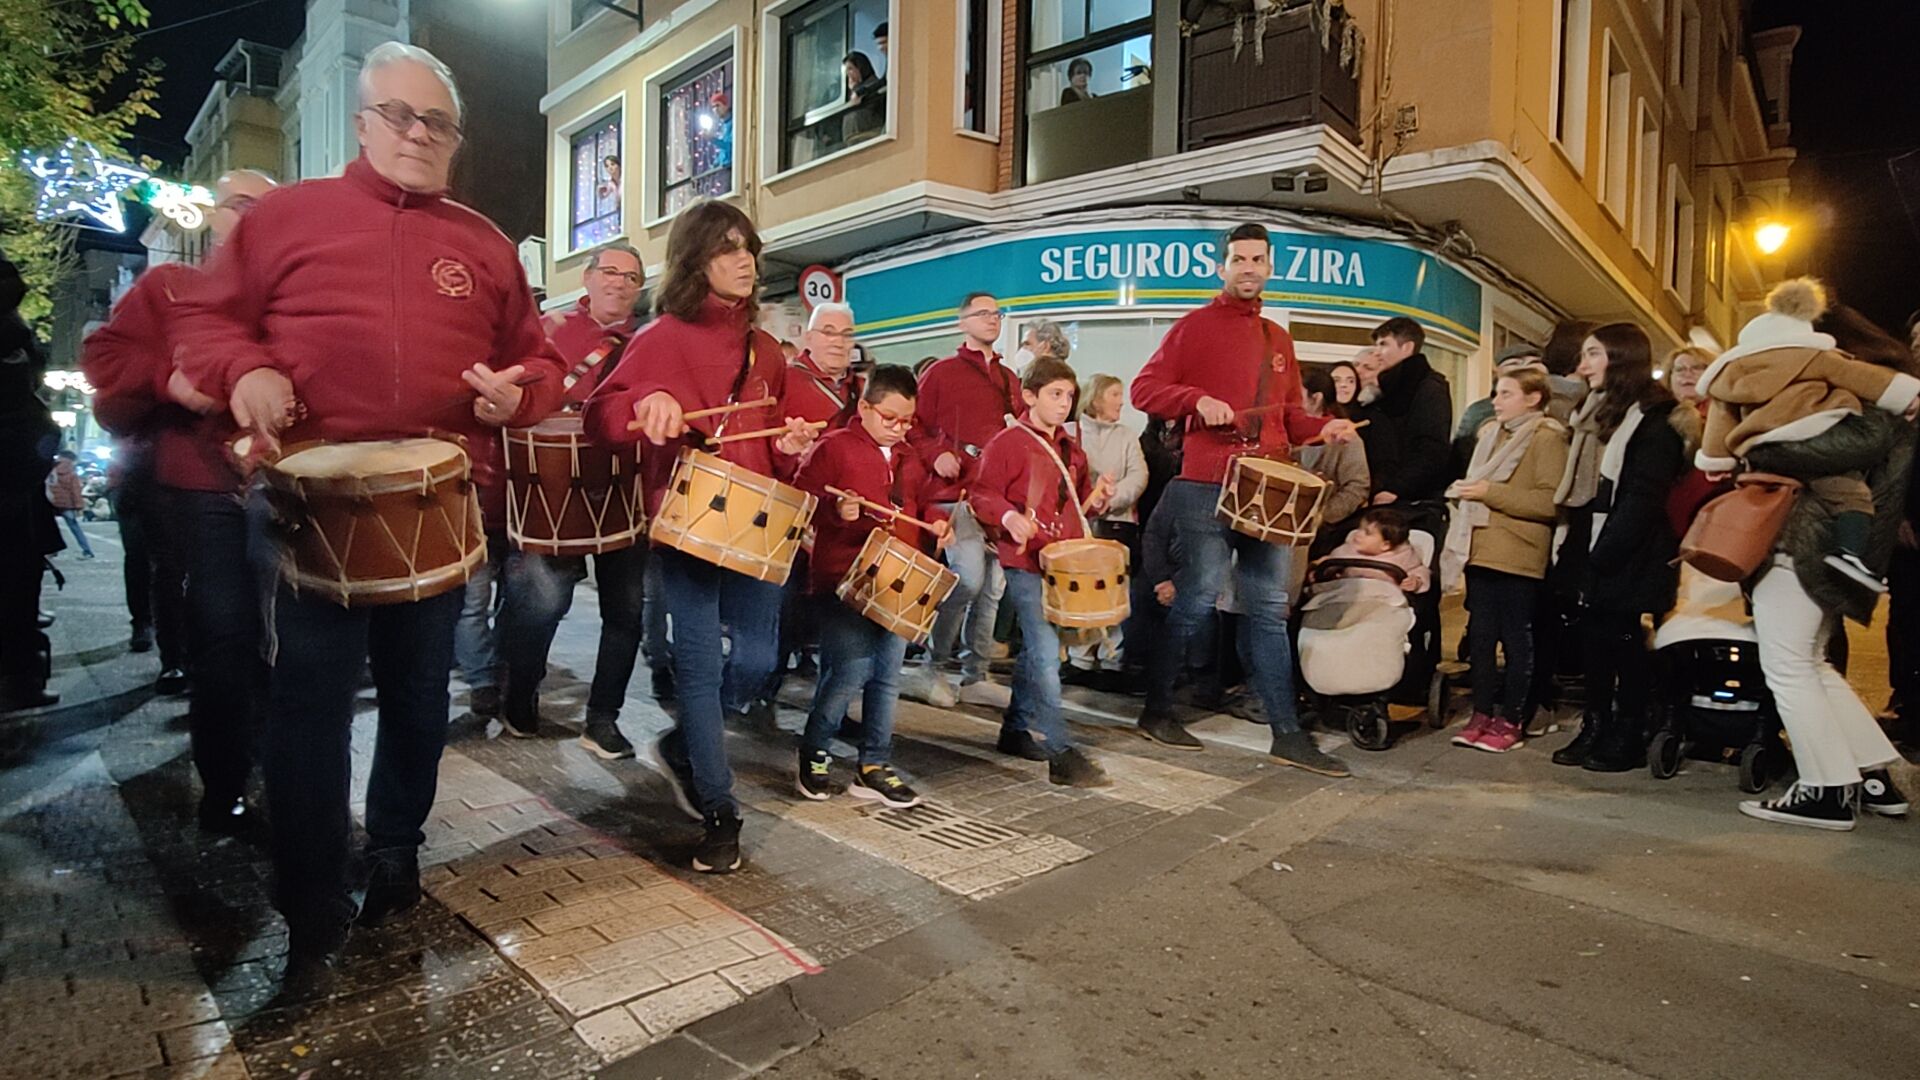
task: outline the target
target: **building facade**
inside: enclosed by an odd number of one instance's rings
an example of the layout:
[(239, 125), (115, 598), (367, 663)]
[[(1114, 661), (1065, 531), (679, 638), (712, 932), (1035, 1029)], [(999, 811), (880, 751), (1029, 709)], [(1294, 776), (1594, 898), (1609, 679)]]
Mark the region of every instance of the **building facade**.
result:
[(1782, 267), (1752, 241), (1755, 224), (1789, 219), (1789, 66), (1795, 31), (1750, 32), (1745, 0), (1475, 0), (1410, 5), (1371, 0), (1284, 0), (1261, 14), (1206, 0), (697, 0), (645, 3), (643, 23), (590, 0), (550, 0), (547, 117), (547, 251), (555, 304), (568, 301), (586, 250), (618, 237), (659, 266), (673, 212), (701, 194), (733, 199), (757, 221), (767, 243), (768, 294), (792, 293), (803, 267), (834, 270), (871, 353), (900, 362), (952, 351), (956, 303), (968, 289), (993, 289), (1009, 312), (1008, 345), (1031, 319), (1063, 322), (1083, 373), (1137, 371), (1170, 321), (1215, 294), (1219, 229), (1238, 220), (1260, 220), (1275, 232), (1275, 277), (1266, 295), (1268, 314), (1290, 327), (1309, 361), (1349, 357), (1385, 316), (1410, 314), (1429, 330), (1431, 360), (1454, 381), (1456, 408), (1486, 390), (1490, 354), (1514, 340), (1542, 341), (1559, 318), (1633, 319), (1664, 345), (1729, 343)]
[[(284, 157), (281, 110), (278, 101), (285, 51), (245, 39), (237, 40), (214, 68), (215, 79), (186, 134), (187, 152), (178, 177), (182, 182), (211, 188), (222, 174), (235, 169), (253, 169), (277, 178), (283, 176)], [(167, 216), (155, 215), (141, 234), (149, 265), (177, 261), (198, 264), (205, 256), (211, 239), (203, 226), (188, 229)]]

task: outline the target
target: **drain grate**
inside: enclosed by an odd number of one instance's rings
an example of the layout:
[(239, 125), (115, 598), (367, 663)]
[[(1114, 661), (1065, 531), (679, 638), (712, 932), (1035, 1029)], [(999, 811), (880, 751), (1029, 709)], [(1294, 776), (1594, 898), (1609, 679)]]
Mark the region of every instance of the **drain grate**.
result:
[(913, 835), (951, 850), (978, 850), (1022, 838), (1025, 834), (1013, 829), (967, 816), (949, 808), (930, 803), (923, 803), (919, 806), (903, 809), (887, 809), (873, 815), (873, 820), (892, 828)]

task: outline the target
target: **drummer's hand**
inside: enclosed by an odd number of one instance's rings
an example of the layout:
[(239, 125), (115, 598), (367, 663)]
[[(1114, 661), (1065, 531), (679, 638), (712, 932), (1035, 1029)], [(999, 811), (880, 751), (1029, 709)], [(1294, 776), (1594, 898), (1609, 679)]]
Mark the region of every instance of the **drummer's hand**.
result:
[(662, 445), (669, 440), (677, 438), (688, 430), (680, 403), (670, 394), (665, 391), (655, 391), (635, 404), (635, 421), (643, 435), (655, 445)]
[(1335, 419), (1328, 422), (1321, 430), (1320, 437), (1323, 441), (1330, 443), (1344, 443), (1353, 441), (1357, 437), (1358, 429), (1352, 421), (1345, 419)]
[(177, 366), (169, 376), (166, 388), (169, 397), (178, 404), (200, 415), (209, 415), (218, 411), (220, 406), (217, 400), (198, 391)]
[(462, 372), (462, 378), (477, 394), (474, 404), (474, 415), (483, 423), (495, 426), (504, 426), (517, 413), (526, 392), (515, 382), (525, 374), (525, 366), (515, 364), (496, 373), (484, 364), (475, 364), (468, 371)]
[(287, 376), (275, 369), (263, 367), (247, 372), (235, 384), (229, 405), (236, 424), (242, 429), (257, 432), (271, 448), (278, 445), (278, 435), (291, 421), (296, 407), (293, 386)]
[(819, 432), (804, 419), (796, 417), (787, 417), (786, 421), (787, 429), (775, 443), (776, 450), (785, 456), (797, 456), (804, 452), (815, 439)]
[(1453, 493), (1456, 497), (1463, 500), (1484, 501), (1490, 489), (1490, 483), (1484, 479), (1474, 481), (1462, 481), (1454, 486)]
[(1170, 580), (1155, 584), (1153, 592), (1156, 600), (1162, 607), (1170, 607), (1174, 601), (1176, 593), (1174, 583)]
[(939, 520), (928, 523), (932, 526), (930, 530), (936, 541), (936, 553), (946, 550), (952, 539), (952, 528), (950, 522), (946, 520)]
[(1234, 409), (1224, 401), (1210, 396), (1202, 396), (1195, 406), (1195, 411), (1206, 426), (1225, 426), (1234, 422)]
[(1024, 546), (1038, 533), (1038, 525), (1029, 513), (1016, 510), (1008, 510), (1001, 519), (1001, 524), (1009, 536), (1017, 545)]
[(945, 479), (951, 480), (957, 478), (961, 471), (961, 463), (957, 455), (949, 451), (941, 453), (936, 459), (933, 466), (935, 473)]
[(844, 521), (849, 522), (857, 521), (861, 514), (862, 508), (859, 502), (853, 499), (841, 497), (837, 501), (838, 516)]

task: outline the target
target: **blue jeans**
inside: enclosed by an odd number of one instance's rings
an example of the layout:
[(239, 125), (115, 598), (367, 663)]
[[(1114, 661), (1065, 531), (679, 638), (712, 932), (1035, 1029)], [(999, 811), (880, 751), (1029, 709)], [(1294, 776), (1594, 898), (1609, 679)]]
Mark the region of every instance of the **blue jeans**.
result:
[[(661, 565), (662, 596), (674, 619), (672, 655), (679, 706), (675, 731), (687, 754), (694, 780), (694, 801), (704, 814), (738, 813), (732, 792), (732, 776), (724, 747), (723, 710), (740, 711), (751, 705), (765, 685), (777, 659), (782, 587), (726, 569), (664, 546), (652, 553)], [(730, 643), (730, 652), (723, 658), (722, 636)]]
[(242, 795), (251, 769), (266, 696), (268, 672), (262, 649), (264, 614), (257, 569), (272, 562), (262, 537), (250, 530), (245, 498), (242, 494), (166, 488), (170, 534), (183, 558), (185, 573), (192, 586), (185, 594), (187, 637), (194, 677), (189, 719), (192, 756), (209, 800), (230, 802)]
[[(530, 713), (537, 699), (537, 690), (545, 676), (551, 644), (563, 617), (569, 612), (576, 585), (587, 577), (586, 556), (564, 557), (545, 556), (515, 550), (507, 556), (502, 580), (505, 600), (498, 623), (499, 641), (505, 660), (508, 705), (521, 707)], [(648, 548), (643, 544), (593, 556), (600, 613), (599, 645), (588, 701), (588, 710), (617, 714), (624, 702), (641, 643)]]
[(651, 557), (646, 564), (643, 613), (644, 640), (643, 646), (644, 656), (652, 672), (670, 671), (672, 666), (669, 623), (661, 583), (661, 559)]
[(966, 503), (939, 504), (951, 514), (953, 536), (945, 553), (945, 561), (959, 579), (954, 589), (940, 607), (928, 643), (932, 663), (950, 662), (960, 645), (963, 631), (970, 654), (965, 663), (964, 674), (968, 680), (986, 677), (1000, 600), (1004, 591), (1004, 575), (993, 550)]
[(1061, 715), (1060, 646), (1057, 631), (1044, 617), (1041, 575), (1025, 570), (1005, 569), (1005, 601), (1011, 604), (1022, 641), (1016, 662), (1011, 691), (1011, 701), (1003, 722), (1008, 728), (1029, 730), (1049, 754), (1058, 754), (1073, 745)]
[(900, 682), (907, 641), (845, 605), (824, 596), (812, 598), (815, 603), (825, 605), (818, 618), (820, 646), (818, 683), (801, 744), (802, 756), (826, 750), (856, 694), (861, 697), (865, 736), (860, 748), (860, 765), (888, 764)]
[(1156, 520), (1167, 514), (1181, 555), (1173, 576), (1176, 596), (1162, 623), (1162, 637), (1149, 654), (1148, 712), (1170, 709), (1170, 691), (1192, 638), (1210, 622), (1230, 569), (1235, 575), (1237, 602), (1243, 613), (1238, 646), (1251, 683), (1276, 734), (1299, 731), (1293, 682), (1293, 660), (1288, 631), (1290, 548), (1266, 543), (1229, 529), (1215, 517), (1218, 486), (1185, 479), (1171, 480), (1153, 514)]
[(465, 587), (464, 602), (456, 630), (455, 656), (464, 679), (472, 689), (492, 688), (499, 684), (499, 659), (494, 622), (504, 602), (506, 592), (500, 583), (503, 566), (510, 549), (505, 532), (489, 529), (486, 536), (486, 557), (475, 569)]
[(362, 668), (370, 661), (378, 699), (378, 726), (365, 813), (369, 849), (416, 848), (425, 840), (422, 828), (434, 799), (450, 711), (448, 685), (463, 594), (459, 589), (422, 601), (349, 610), (312, 595), (297, 597), (283, 586), (276, 599), (275, 622), (279, 648), (272, 671), (264, 766), (272, 822), (277, 905), (295, 932), (323, 930), (353, 911), (348, 891), (351, 768), (350, 747), (355, 694)]
[(80, 512), (76, 510), (60, 510), (59, 514), (65, 522), (83, 553), (90, 557), (94, 554), (80, 521)]

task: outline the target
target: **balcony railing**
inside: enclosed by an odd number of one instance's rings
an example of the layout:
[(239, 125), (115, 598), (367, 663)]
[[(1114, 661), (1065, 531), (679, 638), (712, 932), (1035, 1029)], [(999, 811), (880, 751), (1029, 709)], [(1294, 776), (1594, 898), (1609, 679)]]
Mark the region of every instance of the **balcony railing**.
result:
[(1243, 39), (1237, 51), (1234, 42), (1236, 18), (1221, 13), (1206, 18), (1185, 37), (1180, 146), (1192, 150), (1304, 126), (1324, 123), (1358, 143), (1359, 79), (1362, 43), (1352, 22), (1335, 7), (1330, 28), (1316, 26), (1309, 8), (1303, 7), (1268, 17), (1262, 34), (1256, 34), (1257, 17), (1244, 16), (1238, 21)]

